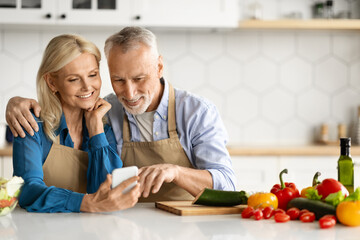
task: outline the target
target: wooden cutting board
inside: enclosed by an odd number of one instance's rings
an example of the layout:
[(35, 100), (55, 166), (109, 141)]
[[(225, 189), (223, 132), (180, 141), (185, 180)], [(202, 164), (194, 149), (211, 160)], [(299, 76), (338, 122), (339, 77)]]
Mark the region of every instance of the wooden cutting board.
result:
[(239, 205), (231, 207), (216, 207), (210, 206), (194, 205), (193, 206), (192, 201), (164, 201), (160, 202), (155, 202), (155, 207), (169, 212), (178, 215), (184, 216), (205, 215), (213, 215), (234, 214), (239, 214), (248, 206), (246, 205)]

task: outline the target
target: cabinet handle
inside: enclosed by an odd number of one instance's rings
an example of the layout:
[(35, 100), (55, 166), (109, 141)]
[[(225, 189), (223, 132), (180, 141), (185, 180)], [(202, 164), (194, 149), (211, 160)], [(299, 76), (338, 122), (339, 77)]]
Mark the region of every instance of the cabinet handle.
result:
[(49, 19), (53, 16), (49, 13), (47, 13), (45, 16), (45, 18)]
[(139, 15), (137, 15), (133, 18), (136, 20), (140, 20), (141, 18), (141, 16)]
[(61, 14), (60, 17), (62, 19), (66, 19), (66, 14)]

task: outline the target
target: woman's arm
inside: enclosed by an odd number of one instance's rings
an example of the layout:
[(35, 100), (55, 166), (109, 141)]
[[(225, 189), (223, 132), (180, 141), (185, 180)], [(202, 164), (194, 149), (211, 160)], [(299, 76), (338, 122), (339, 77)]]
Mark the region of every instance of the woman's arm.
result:
[(101, 183), (103, 183), (106, 179), (107, 174), (111, 174), (114, 169), (123, 167), (122, 161), (116, 151), (116, 142), (114, 134), (111, 127), (109, 125), (105, 125), (104, 128), (105, 133), (98, 134), (90, 138), (89, 143), (89, 159), (87, 175), (87, 193), (93, 193), (97, 191)]

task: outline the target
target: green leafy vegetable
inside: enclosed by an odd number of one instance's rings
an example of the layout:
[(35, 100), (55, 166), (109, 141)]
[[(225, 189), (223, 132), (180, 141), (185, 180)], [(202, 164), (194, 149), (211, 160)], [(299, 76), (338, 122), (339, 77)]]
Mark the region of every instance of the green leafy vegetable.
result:
[(317, 190), (315, 189), (309, 188), (311, 189), (308, 189), (305, 195), (307, 199), (317, 200), (321, 200), (322, 196), (323, 195), (319, 195)]
[(359, 188), (356, 188), (356, 190), (343, 200), (346, 201), (359, 201), (360, 199), (360, 187), (357, 187)]
[(338, 192), (329, 194), (325, 199), (325, 202), (334, 206), (336, 206), (345, 199), (345, 195), (344, 194), (341, 190), (339, 191)]

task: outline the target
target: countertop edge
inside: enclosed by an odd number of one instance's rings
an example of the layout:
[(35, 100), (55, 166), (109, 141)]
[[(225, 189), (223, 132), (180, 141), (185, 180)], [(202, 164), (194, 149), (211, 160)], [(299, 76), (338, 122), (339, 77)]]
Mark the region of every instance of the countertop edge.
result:
[[(229, 152), (230, 156), (339, 156), (340, 152), (340, 147), (336, 145), (318, 145), (296, 146), (247, 146), (231, 145), (227, 147)], [(12, 146), (7, 146), (0, 149), (0, 157), (12, 157)], [(360, 156), (360, 146), (351, 146), (351, 156)]]

